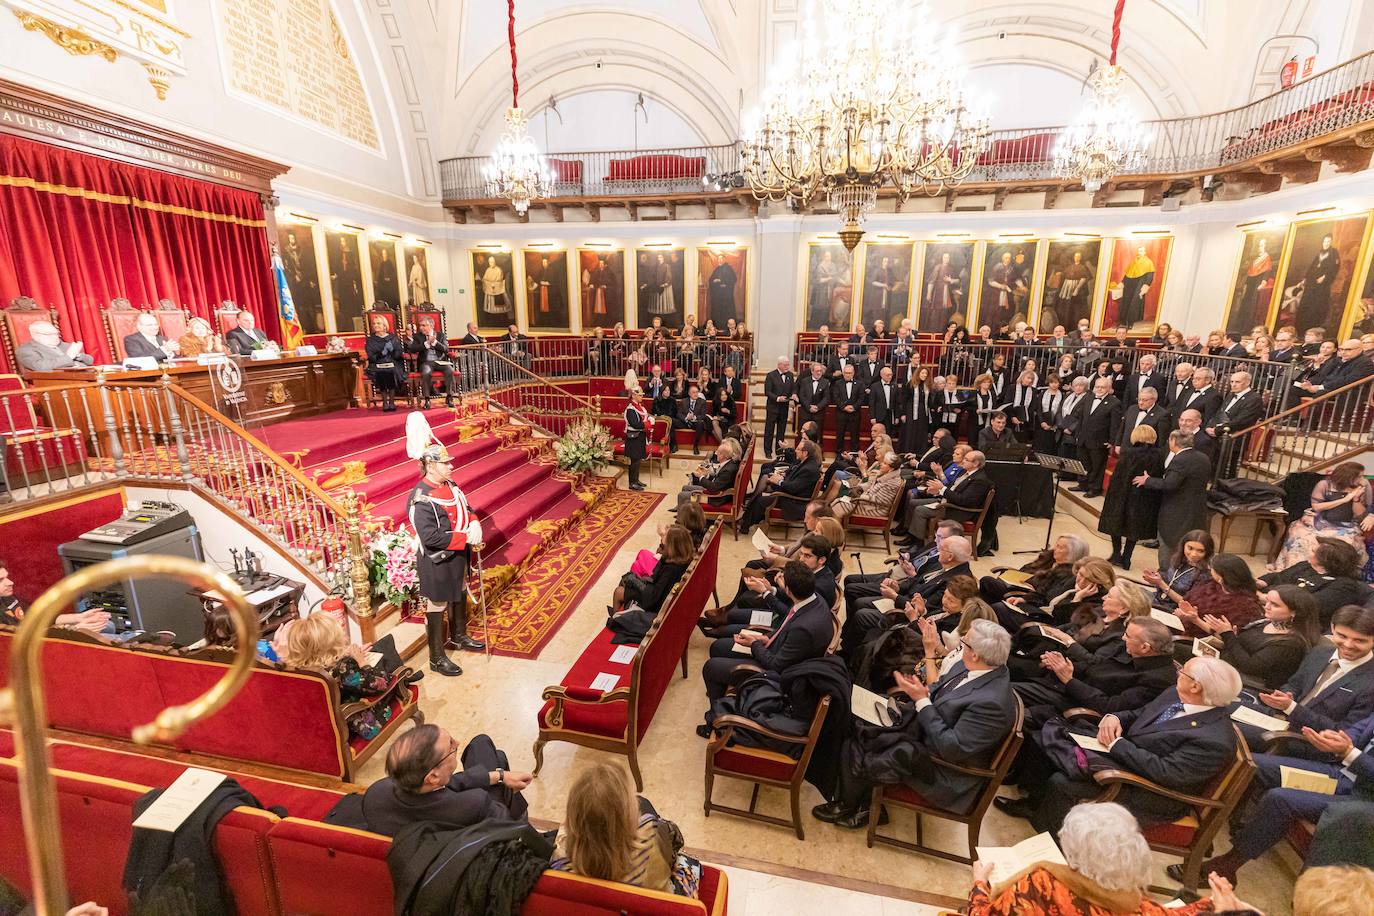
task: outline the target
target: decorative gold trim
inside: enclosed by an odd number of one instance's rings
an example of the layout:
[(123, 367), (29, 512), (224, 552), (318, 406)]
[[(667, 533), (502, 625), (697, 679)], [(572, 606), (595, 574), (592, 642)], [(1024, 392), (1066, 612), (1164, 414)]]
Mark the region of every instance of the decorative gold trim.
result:
[(171, 72), (162, 66), (147, 62), (141, 62), (147, 74), (149, 84), (152, 86), (159, 101), (165, 101), (170, 85)]
[(112, 63), (117, 60), (119, 53), (115, 48), (96, 39), (76, 28), (64, 26), (24, 10), (15, 9), (14, 14), (27, 31), (40, 32), (72, 56), (83, 56), (96, 55)]
[[(170, 20), (158, 15), (146, 8), (131, 3), (126, 0), (107, 0), (115, 5), (131, 11), (185, 38), (193, 37), (190, 33), (173, 24)], [(166, 7), (159, 7), (159, 12), (166, 14)]]
[(40, 182), (25, 176), (0, 175), (0, 186), (24, 187), (43, 192), (82, 198), (99, 202), (131, 206), (140, 209), (233, 224), (253, 228), (266, 228), (266, 220), (252, 220), (239, 217), (148, 201), (128, 196), (107, 194), (86, 189)]

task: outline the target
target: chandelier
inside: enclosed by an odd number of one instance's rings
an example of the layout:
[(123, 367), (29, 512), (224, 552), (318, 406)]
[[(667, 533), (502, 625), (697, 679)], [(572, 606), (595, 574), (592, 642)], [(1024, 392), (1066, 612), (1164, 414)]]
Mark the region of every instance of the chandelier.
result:
[(550, 194), (552, 180), (545, 162), (527, 131), (527, 121), (518, 101), (519, 84), (516, 69), (515, 19), (514, 0), (508, 0), (508, 38), (511, 60), (512, 90), (512, 105), (506, 112), (506, 129), (484, 170), (488, 194), (509, 199), (516, 213), (526, 214), (531, 200)]
[(1126, 80), (1117, 58), (1125, 0), (1117, 0), (1113, 19), (1110, 62), (1107, 67), (1097, 69), (1088, 79), (1092, 97), (1075, 122), (1064, 129), (1054, 151), (1054, 167), (1057, 174), (1081, 180), (1086, 191), (1095, 192), (1115, 174), (1140, 168), (1143, 162), (1146, 137), (1144, 129), (1124, 94)]
[(743, 175), (757, 200), (786, 201), (799, 210), (822, 198), (844, 219), (840, 237), (851, 251), (864, 233), (859, 224), (875, 206), (880, 189), (890, 185), (902, 202), (918, 189), (932, 195), (963, 182), (988, 144), (988, 121), (966, 107), (962, 71), (956, 59), (953, 34), (940, 35), (921, 0), (809, 0), (799, 42), (783, 56), (764, 94), (756, 125), (746, 132), (741, 155)]

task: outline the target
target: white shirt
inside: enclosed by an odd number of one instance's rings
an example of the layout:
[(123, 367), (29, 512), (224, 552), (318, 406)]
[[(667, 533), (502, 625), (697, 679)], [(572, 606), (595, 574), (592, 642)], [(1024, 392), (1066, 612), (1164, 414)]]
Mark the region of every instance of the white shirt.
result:
[(1139, 426), (1147, 417), (1147, 412), (1139, 409), (1132, 427), (1133, 430)]
[[(946, 692), (953, 690), (961, 689), (979, 677), (989, 673), (995, 669), (981, 669), (967, 671), (962, 679), (951, 688), (946, 688)], [(929, 697), (916, 701), (915, 708), (919, 711), (927, 706), (933, 705)]]
[(1166, 456), (1164, 464), (1165, 469), (1167, 469), (1177, 454), (1181, 454), (1184, 451), (1190, 450), (1190, 448), (1179, 449), (1179, 452), (1170, 452), (1170, 454)]
[(1233, 395), (1229, 402), (1225, 405), (1225, 410), (1229, 412), (1236, 404), (1243, 397), (1251, 391), (1248, 388), (1241, 392)]
[[(1336, 662), (1337, 668), (1336, 672), (1326, 679), (1324, 683), (1321, 677), (1318, 681), (1322, 689), (1312, 695), (1318, 696), (1333, 684), (1354, 669), (1368, 663), (1374, 656), (1374, 651), (1353, 660), (1342, 659), (1338, 654), (1333, 654), (1332, 660)], [(1298, 705), (1295, 699), (1284, 708), (1284, 713), (1291, 713)]]

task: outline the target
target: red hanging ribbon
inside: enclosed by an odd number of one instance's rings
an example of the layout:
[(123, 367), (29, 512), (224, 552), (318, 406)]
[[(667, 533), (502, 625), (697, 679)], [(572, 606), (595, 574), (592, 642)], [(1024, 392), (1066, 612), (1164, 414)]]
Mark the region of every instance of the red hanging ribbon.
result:
[(1126, 0), (1117, 0), (1114, 12), (1112, 27), (1110, 65), (1114, 67), (1117, 63), (1117, 54), (1121, 33), (1121, 23)]
[[(517, 60), (515, 30), (515, 0), (508, 0), (508, 40), (510, 49), (512, 81), (512, 107), (519, 107), (518, 98), (519, 86), (517, 74)], [(1120, 14), (1120, 7), (1118, 7), (1118, 23)], [(1119, 1), (1124, 4), (1124, 0)], [(1113, 63), (1115, 58), (1113, 54)]]

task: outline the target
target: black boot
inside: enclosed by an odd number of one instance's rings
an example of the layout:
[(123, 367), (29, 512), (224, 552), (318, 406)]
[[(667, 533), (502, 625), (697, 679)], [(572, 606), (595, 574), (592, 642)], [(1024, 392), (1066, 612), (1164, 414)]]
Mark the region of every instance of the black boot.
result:
[(445, 406), (452, 409), (455, 405), (453, 395), (450, 393), (446, 392), (445, 402)]
[(429, 650), (429, 666), (432, 671), (447, 676), (457, 676), (463, 673), (461, 668), (447, 657), (444, 652), (444, 617), (443, 612), (437, 613), (426, 613), (426, 632)]
[(466, 600), (449, 604), (448, 636), (444, 648), (451, 649), (459, 649), (471, 651), (481, 651), (486, 648), (486, 644), (467, 635), (467, 625), (466, 612), (464, 608)]

